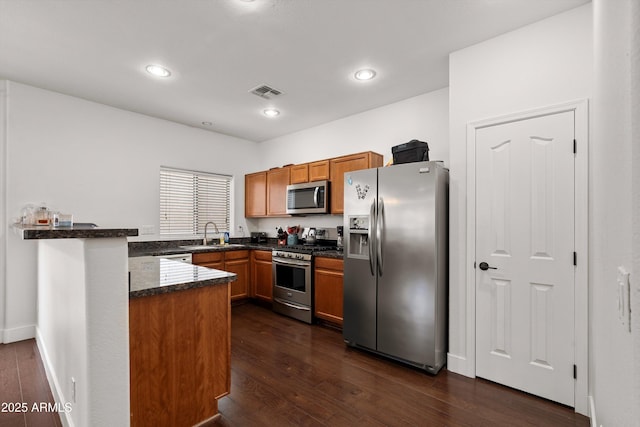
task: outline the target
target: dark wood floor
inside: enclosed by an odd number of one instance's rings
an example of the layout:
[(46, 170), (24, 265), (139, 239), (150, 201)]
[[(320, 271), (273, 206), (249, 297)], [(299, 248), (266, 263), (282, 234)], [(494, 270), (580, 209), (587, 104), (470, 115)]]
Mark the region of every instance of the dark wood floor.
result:
[[(575, 414), (572, 409), (480, 379), (471, 379), (445, 371), (433, 376), (345, 346), (340, 332), (326, 327), (312, 326), (278, 315), (267, 309), (251, 304), (233, 307), (232, 320), (232, 389), (230, 395), (219, 401), (220, 418), (213, 425), (222, 426), (519, 426), (589, 426), (588, 418)], [(0, 346), (0, 403), (26, 402), (30, 408), (33, 402), (53, 402), (35, 341), (29, 340)], [(54, 413), (28, 411), (23, 413), (0, 412), (0, 427), (61, 427), (60, 418)]]
[[(62, 427), (58, 412), (47, 412), (47, 406), (41, 407), (40, 403), (53, 404), (53, 400), (39, 352), (34, 339), (8, 344), (0, 344), (0, 427)], [(34, 411), (34, 402), (39, 409)]]
[(345, 346), (340, 332), (324, 327), (312, 326), (275, 314), (267, 309), (250, 304), (233, 307), (232, 318), (232, 387), (230, 395), (219, 400), (219, 409), (222, 415), (215, 425), (222, 426), (528, 426), (589, 426), (588, 418), (574, 413), (573, 409), (480, 379), (471, 379), (442, 370), (436, 377)]

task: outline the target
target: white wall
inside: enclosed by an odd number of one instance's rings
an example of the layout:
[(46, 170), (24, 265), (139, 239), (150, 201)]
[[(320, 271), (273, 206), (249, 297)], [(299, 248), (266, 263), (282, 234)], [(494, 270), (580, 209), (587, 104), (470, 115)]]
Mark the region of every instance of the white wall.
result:
[(246, 226), (244, 218), (244, 174), (261, 168), (255, 143), (137, 114), (76, 98), (12, 82), (7, 82), (6, 137), (6, 167), (0, 172), (6, 183), (0, 190), (7, 193), (0, 201), (0, 211), (7, 213), (7, 219), (0, 224), (2, 236), (7, 235), (7, 249), (4, 261), (5, 284), (0, 290), (5, 296), (0, 315), (4, 320), (2, 342), (8, 342), (33, 337), (36, 318), (36, 242), (21, 241), (8, 227), (9, 222), (20, 215), (21, 208), (26, 204), (44, 201), (52, 208), (73, 214), (76, 222), (94, 222), (102, 226), (140, 227), (145, 224), (159, 228), (159, 165), (231, 174), (235, 177), (234, 223)]
[(512, 113), (590, 97), (592, 82), (592, 38), (591, 5), (589, 4), (451, 54), (450, 59), (450, 286), (449, 350), (448, 368), (469, 376), (475, 376), (475, 331), (470, 327), (468, 314), (475, 302), (467, 299), (467, 265), (475, 260), (466, 259), (466, 234), (467, 156), (466, 125), (471, 122)]
[[(448, 167), (449, 162), (448, 95), (448, 88), (444, 88), (318, 126), (264, 142), (260, 144), (263, 169), (294, 163), (302, 163), (365, 151), (374, 151), (384, 156), (384, 164), (392, 158), (391, 147), (416, 139), (428, 142), (430, 149), (430, 160), (443, 160)], [(288, 218), (272, 218), (256, 220), (254, 228), (268, 232), (270, 236), (275, 237), (276, 227), (290, 225), (314, 226), (328, 228), (331, 238), (336, 239), (336, 225), (342, 225), (342, 215), (314, 216)]]
[[(631, 273), (631, 282), (638, 283), (632, 252), (633, 235), (630, 230), (638, 231), (637, 220), (640, 210), (635, 210), (635, 229), (634, 222), (632, 172), (639, 164), (632, 162), (634, 150), (637, 159), (638, 139), (636, 133), (635, 148), (632, 137), (633, 116), (637, 127), (639, 115), (632, 116), (631, 101), (632, 88), (630, 54), (632, 37), (631, 29), (640, 27), (636, 0), (636, 15), (631, 14), (631, 0), (594, 0), (594, 63), (595, 77), (592, 110), (591, 183), (590, 213), (591, 217), (590, 240), (590, 290), (591, 294), (590, 313), (591, 338), (590, 345), (590, 386), (598, 425), (611, 426), (640, 426), (640, 394), (632, 373), (640, 354), (633, 346), (633, 336), (618, 318), (617, 299), (618, 294), (617, 269), (622, 266)], [(637, 103), (638, 80), (636, 74), (635, 87)], [(640, 334), (636, 328), (634, 335)], [(638, 59), (636, 52), (636, 68)]]
[(55, 401), (63, 405), (68, 405), (68, 409), (60, 414), (66, 426), (128, 426), (130, 421), (129, 398), (129, 324), (127, 275), (128, 255), (127, 239), (120, 238), (81, 239), (62, 239), (42, 240), (37, 242), (39, 255), (42, 259), (38, 264), (38, 315), (37, 340)]
[[(632, 171), (633, 213), (633, 269), (635, 273), (631, 281), (632, 285), (632, 322), (634, 341), (634, 380), (635, 388), (634, 392), (635, 408), (634, 419), (640, 420), (640, 371), (640, 281), (637, 277), (640, 273), (640, 214), (640, 168), (634, 167)], [(640, 165), (640, 144), (636, 143), (640, 140), (640, 81), (640, 1), (633, 1), (631, 5), (631, 76), (630, 80), (631, 84), (631, 141), (636, 141), (632, 146), (632, 165)]]
[(7, 230), (6, 225), (8, 221), (6, 217), (6, 172), (7, 168), (6, 155), (6, 81), (0, 80), (0, 343), (4, 342), (3, 339), (5, 327), (6, 286), (6, 256)]

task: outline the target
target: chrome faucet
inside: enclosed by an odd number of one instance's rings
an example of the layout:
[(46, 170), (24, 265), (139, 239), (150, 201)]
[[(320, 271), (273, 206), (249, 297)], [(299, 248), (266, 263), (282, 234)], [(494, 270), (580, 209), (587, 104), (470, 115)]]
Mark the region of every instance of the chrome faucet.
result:
[(214, 222), (210, 221), (205, 224), (204, 234), (203, 245), (207, 245), (207, 228), (209, 224), (213, 224), (214, 228), (215, 226), (215, 231), (218, 235), (219, 234), (219, 230), (217, 226)]

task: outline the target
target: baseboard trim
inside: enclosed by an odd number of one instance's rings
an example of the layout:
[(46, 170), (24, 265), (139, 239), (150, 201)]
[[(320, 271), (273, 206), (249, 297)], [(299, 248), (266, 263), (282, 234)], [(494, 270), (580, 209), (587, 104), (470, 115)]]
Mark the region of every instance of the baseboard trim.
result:
[[(41, 356), (47, 379), (49, 383), (54, 400), (61, 408), (68, 402), (64, 397), (59, 383), (52, 366), (50, 358), (39, 330), (36, 326), (35, 331), (36, 343)], [(59, 412), (61, 421), (64, 427), (76, 427), (71, 417), (70, 412), (64, 412)]]
[(1, 333), (2, 343), (7, 344), (34, 338), (36, 329), (35, 325), (29, 325), (16, 328), (6, 329), (2, 330)]
[(593, 427), (597, 427), (597, 420), (596, 415), (595, 402), (593, 396), (589, 395), (588, 398), (588, 409), (590, 421), (590, 426)]

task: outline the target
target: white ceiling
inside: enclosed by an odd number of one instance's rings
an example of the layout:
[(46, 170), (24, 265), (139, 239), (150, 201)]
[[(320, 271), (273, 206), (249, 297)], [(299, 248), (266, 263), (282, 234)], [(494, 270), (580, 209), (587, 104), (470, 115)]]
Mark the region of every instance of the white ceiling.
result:
[[(235, 0), (0, 0), (0, 77), (141, 113), (254, 141), (263, 141), (447, 86), (449, 53), (583, 4), (590, 0), (256, 0), (252, 2)], [(260, 84), (268, 84), (284, 94), (269, 101), (250, 94), (249, 90)], [(153, 78), (144, 71), (145, 65), (154, 63), (165, 65), (174, 73), (170, 79)], [(353, 72), (362, 67), (374, 67), (379, 75), (371, 82), (358, 82), (352, 78)], [(276, 106), (283, 113), (275, 119), (264, 118), (261, 111), (268, 106)]]

